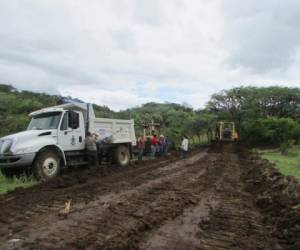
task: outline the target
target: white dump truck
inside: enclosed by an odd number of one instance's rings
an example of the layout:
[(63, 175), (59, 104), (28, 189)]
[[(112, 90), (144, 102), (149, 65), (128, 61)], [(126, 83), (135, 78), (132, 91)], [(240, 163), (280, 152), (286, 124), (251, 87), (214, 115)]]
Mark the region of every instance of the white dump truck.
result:
[(107, 160), (112, 161), (122, 166), (126, 166), (129, 162), (132, 155), (132, 149), (136, 142), (133, 120), (125, 120), (101, 118), (96, 118), (93, 108), (91, 104), (77, 103), (68, 103), (61, 105), (47, 108), (36, 111), (30, 114), (31, 120), (26, 131), (21, 132), (0, 138), (0, 169), (3, 174), (10, 177), (22, 169), (32, 170), (36, 177), (43, 180), (50, 179), (58, 175), (61, 169), (81, 165), (87, 165), (87, 159), (85, 147), (85, 137), (88, 132), (94, 133), (98, 135), (98, 152), (99, 160)]

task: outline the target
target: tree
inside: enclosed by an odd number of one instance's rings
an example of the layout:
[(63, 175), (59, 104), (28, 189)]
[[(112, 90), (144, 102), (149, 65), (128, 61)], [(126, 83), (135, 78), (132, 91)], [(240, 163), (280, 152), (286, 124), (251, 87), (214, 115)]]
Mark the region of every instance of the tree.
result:
[(244, 140), (251, 144), (267, 145), (280, 146), (281, 144), (288, 143), (289, 140), (297, 140), (300, 135), (296, 133), (299, 131), (300, 124), (290, 118), (267, 117), (269, 118), (261, 118), (248, 123), (249, 124), (245, 125)]
[(228, 90), (224, 90), (218, 93), (213, 95), (206, 108), (212, 112), (221, 113), (229, 119), (239, 122), (243, 119), (241, 118), (249, 117), (254, 118), (270, 116), (286, 117), (290, 117), (294, 119), (300, 119), (300, 88), (274, 87), (266, 87), (262, 88), (254, 87), (240, 87)]
[[(254, 87), (240, 87), (228, 90), (224, 90), (212, 96), (206, 107), (211, 112), (217, 114), (220, 120), (224, 120), (233, 121), (237, 124), (237, 128), (241, 138), (254, 143), (254, 138), (256, 138), (257, 142), (261, 143), (260, 137), (255, 137), (249, 136), (250, 131), (255, 135), (258, 133), (251, 128), (255, 127), (258, 132), (262, 132), (262, 128), (258, 126), (258, 122), (261, 126), (260, 119), (273, 118), (271, 117), (282, 118), (289, 118), (295, 121), (300, 121), (300, 88), (274, 87), (266, 87), (262, 88)], [(273, 133), (269, 129), (266, 133)], [(282, 123), (283, 128), (284, 130), (285, 123)], [(276, 137), (270, 135), (271, 139)], [(271, 142), (276, 144), (278, 142)], [(266, 136), (267, 134), (262, 135)]]

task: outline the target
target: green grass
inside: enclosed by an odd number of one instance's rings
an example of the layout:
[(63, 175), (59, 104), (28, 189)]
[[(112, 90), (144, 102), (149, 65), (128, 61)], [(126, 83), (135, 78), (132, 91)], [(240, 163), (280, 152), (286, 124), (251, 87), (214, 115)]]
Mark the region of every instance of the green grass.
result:
[(31, 186), (37, 183), (32, 177), (21, 176), (20, 178), (13, 177), (15, 178), (11, 179), (5, 178), (0, 172), (0, 194), (2, 194), (12, 191), (16, 188), (21, 187), (26, 188)]
[(278, 151), (280, 150), (259, 150), (258, 152), (261, 154), (262, 158), (266, 159), (275, 164), (278, 169), (282, 174), (287, 175), (293, 176), (300, 180), (300, 145), (296, 146), (295, 146), (289, 150), (287, 155), (283, 155)]
[(207, 139), (207, 135), (206, 133), (202, 134), (200, 138), (198, 137), (200, 136), (196, 136), (196, 135), (191, 138), (190, 137), (189, 143), (190, 141), (190, 145), (191, 147), (199, 145), (205, 145), (209, 144), (208, 137)]

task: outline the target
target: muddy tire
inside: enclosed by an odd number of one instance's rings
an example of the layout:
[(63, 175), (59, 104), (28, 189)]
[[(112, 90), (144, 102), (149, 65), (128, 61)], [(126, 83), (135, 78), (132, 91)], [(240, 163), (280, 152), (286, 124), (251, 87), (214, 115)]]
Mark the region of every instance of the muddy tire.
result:
[(61, 167), (61, 161), (59, 156), (53, 151), (42, 151), (44, 152), (40, 152), (36, 159), (34, 163), (33, 170), (35, 178), (42, 181), (46, 181), (51, 179), (55, 177), (60, 173)]
[(116, 148), (115, 153), (115, 158), (114, 156), (115, 163), (116, 163), (120, 166), (127, 166), (129, 164), (130, 160), (130, 155), (128, 147), (124, 146), (120, 146)]

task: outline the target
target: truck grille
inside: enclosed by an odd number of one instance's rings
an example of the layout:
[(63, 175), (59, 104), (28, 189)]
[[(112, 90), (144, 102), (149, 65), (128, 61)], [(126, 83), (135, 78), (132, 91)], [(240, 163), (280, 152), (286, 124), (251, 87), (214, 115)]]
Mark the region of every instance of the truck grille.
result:
[(5, 164), (17, 162), (19, 159), (20, 161), (20, 157), (0, 157), (0, 164)]

